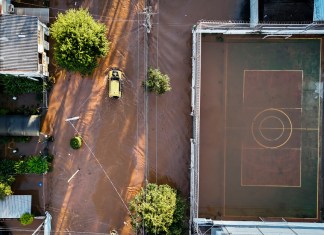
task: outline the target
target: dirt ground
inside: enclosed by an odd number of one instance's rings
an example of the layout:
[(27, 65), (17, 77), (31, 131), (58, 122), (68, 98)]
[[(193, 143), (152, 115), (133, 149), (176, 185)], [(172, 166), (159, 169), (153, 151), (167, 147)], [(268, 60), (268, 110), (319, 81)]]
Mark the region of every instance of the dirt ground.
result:
[[(88, 8), (94, 17), (107, 25), (109, 38), (112, 42), (111, 50), (108, 56), (100, 61), (100, 65), (91, 77), (82, 78), (78, 75), (65, 72), (52, 66), (51, 74), (56, 77), (56, 83), (50, 96), (49, 109), (42, 129), (43, 133), (54, 135), (55, 139), (51, 150), (55, 156), (53, 172), (48, 174), (48, 182), (46, 195), (47, 207), (53, 217), (52, 231), (57, 233), (70, 232), (107, 233), (114, 228), (121, 234), (132, 234), (128, 213), (127, 204), (144, 183), (145, 169), (149, 169), (149, 182), (168, 183), (177, 188), (187, 197), (189, 193), (189, 175), (190, 139), (192, 135), (192, 120), (190, 115), (191, 69), (191, 28), (199, 19), (239, 19), (241, 1), (216, 1), (174, 0), (153, 1), (153, 28), (150, 36), (149, 57), (148, 65), (160, 68), (163, 73), (167, 73), (171, 78), (172, 91), (162, 96), (148, 95), (147, 106), (145, 104), (145, 96), (141, 84), (144, 78), (144, 37), (143, 14), (137, 14), (143, 11), (144, 0), (105, 1), (101, 0), (67, 1), (52, 0), (50, 4), (51, 10), (50, 14), (53, 20), (57, 13), (70, 8), (81, 7)], [(122, 100), (108, 100), (104, 75), (107, 68), (117, 66), (126, 73), (125, 91)], [(79, 150), (72, 150), (69, 146), (69, 140), (77, 133), (81, 134), (86, 144)], [(68, 117), (80, 116), (79, 120), (65, 122)], [(79, 168), (80, 170), (69, 183), (68, 180)]]

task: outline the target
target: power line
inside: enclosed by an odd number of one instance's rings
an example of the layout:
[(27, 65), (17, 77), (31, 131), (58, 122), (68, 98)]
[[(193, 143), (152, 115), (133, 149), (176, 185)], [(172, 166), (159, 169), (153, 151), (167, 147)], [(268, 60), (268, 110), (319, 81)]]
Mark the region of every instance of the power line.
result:
[[(112, 181), (108, 174), (99, 161), (95, 155), (92, 150), (84, 139), (83, 138), (83, 143), (85, 144), (88, 149), (90, 153), (94, 158), (97, 162), (100, 167), (104, 173), (106, 177), (110, 182), (118, 196), (122, 202), (131, 217), (132, 217), (129, 209), (125, 202), (122, 198), (116, 187)], [(68, 121), (76, 132), (79, 134), (79, 132), (75, 127), (70, 121)]]
[[(107, 21), (120, 21), (124, 22), (131, 21), (138, 21), (136, 20), (131, 20), (119, 18), (110, 17), (94, 14), (90, 14), (93, 16), (95, 16), (99, 18), (104, 18), (107, 20), (98, 19), (98, 20), (106, 22)], [(47, 8), (58, 11), (65, 12), (67, 9), (51, 7), (46, 7)], [(25, 2), (19, 2), (21, 3), (32, 6), (44, 7), (44, 6), (38, 4), (34, 4)], [(55, 17), (51, 17), (51, 16), (48, 18), (57, 18)], [(135, 7), (136, 8), (138, 8), (136, 4)]]

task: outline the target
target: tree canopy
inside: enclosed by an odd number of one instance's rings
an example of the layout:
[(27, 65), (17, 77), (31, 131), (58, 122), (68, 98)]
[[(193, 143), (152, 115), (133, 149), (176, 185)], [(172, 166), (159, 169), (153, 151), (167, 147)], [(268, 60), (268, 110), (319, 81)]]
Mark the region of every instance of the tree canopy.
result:
[(163, 75), (159, 69), (150, 68), (148, 71), (148, 78), (143, 84), (150, 92), (154, 92), (159, 95), (171, 90), (170, 79), (168, 75), (164, 74)]
[(130, 203), (131, 218), (131, 222), (133, 227), (135, 231), (139, 231), (144, 223), (145, 231), (149, 234), (158, 234), (179, 235), (182, 233), (182, 229), (184, 220), (186, 206), (184, 200), (177, 194), (176, 190), (167, 185), (148, 184), (147, 186), (140, 191)]
[(75, 72), (79, 72), (82, 74), (91, 74), (98, 64), (97, 59), (104, 56), (108, 53), (110, 44), (106, 37), (106, 26), (94, 20), (87, 10), (83, 9), (78, 10), (74, 9), (70, 9), (65, 14), (59, 13), (56, 21), (52, 25), (50, 29), (51, 35), (55, 40), (54, 51), (54, 58), (59, 66), (69, 71)]
[(0, 182), (0, 200), (4, 199), (7, 196), (12, 195), (13, 192), (12, 191), (10, 185), (4, 182)]

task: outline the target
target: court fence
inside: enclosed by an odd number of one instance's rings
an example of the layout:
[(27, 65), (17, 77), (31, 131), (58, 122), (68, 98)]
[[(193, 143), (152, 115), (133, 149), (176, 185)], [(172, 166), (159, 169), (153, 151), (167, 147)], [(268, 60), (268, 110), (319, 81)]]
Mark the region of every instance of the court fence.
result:
[(200, 54), (201, 46), (201, 34), (197, 33), (193, 30), (192, 67), (192, 90), (191, 105), (192, 109), (191, 114), (193, 117), (193, 137), (191, 140), (191, 152), (190, 175), (191, 173), (190, 182), (190, 225), (192, 225), (194, 234), (198, 233), (199, 228), (197, 224), (193, 222), (193, 218), (198, 218), (199, 192), (199, 154), (200, 120), (200, 86), (201, 82), (200, 79), (201, 70), (200, 72), (201, 64), (201, 58)]
[(191, 228), (190, 234), (202, 234), (199, 228), (199, 224), (207, 224), (211, 222), (203, 218), (199, 218), (199, 176), (200, 132), (200, 112), (201, 80), (201, 46), (202, 34), (240, 35), (257, 35), (262, 36), (263, 39), (274, 37), (279, 37), (288, 38), (292, 36), (319, 35), (324, 35), (324, 22), (260, 22), (252, 28), (250, 22), (240, 21), (212, 21), (202, 20), (193, 26), (192, 33), (193, 42), (192, 47), (192, 65), (191, 108), (192, 106), (191, 115), (193, 118), (193, 137), (190, 139), (191, 143), (190, 179), (190, 221), (189, 221)]

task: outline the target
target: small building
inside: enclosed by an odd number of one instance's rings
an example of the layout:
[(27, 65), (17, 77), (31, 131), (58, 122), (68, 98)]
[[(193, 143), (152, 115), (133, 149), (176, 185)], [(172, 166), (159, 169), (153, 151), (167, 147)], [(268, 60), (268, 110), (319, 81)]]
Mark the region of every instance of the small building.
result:
[(25, 213), (31, 213), (32, 197), (31, 195), (13, 195), (5, 197), (3, 200), (0, 200), (0, 219), (15, 219), (19, 218)]
[(197, 223), (200, 223), (201, 234), (216, 235), (324, 235), (324, 224), (322, 223), (291, 222), (275, 222), (253, 221), (210, 221), (202, 219), (196, 219), (201, 221)]
[(8, 14), (13, 12), (14, 10), (12, 3), (11, 5), (11, 0), (0, 0), (0, 15), (4, 14)]
[(313, 21), (315, 22), (319, 22), (324, 21), (324, 0), (314, 0), (314, 6)]
[(25, 77), (40, 78), (48, 77), (48, 69), (49, 59), (48, 55), (49, 45), (47, 38), (49, 35), (49, 30), (46, 25), (39, 21), (38, 17), (34, 16), (4, 14), (0, 16), (0, 74), (5, 74)]

